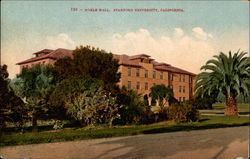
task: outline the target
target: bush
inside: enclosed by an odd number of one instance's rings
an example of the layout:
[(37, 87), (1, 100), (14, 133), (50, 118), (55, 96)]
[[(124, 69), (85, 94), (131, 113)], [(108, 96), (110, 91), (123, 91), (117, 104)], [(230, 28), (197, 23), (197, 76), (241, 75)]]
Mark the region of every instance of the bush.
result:
[(212, 104), (215, 103), (215, 100), (210, 98), (195, 98), (195, 99), (191, 101), (191, 104), (197, 108), (198, 109), (212, 109)]
[(115, 120), (115, 123), (119, 125), (136, 124), (141, 124), (144, 116), (145, 107), (144, 102), (141, 97), (141, 95), (136, 92), (132, 90), (127, 90), (126, 88), (122, 88), (119, 94), (117, 94), (117, 103), (118, 105), (122, 105), (124, 106), (120, 109), (119, 110), (120, 118)]
[(179, 104), (175, 104), (171, 106), (170, 106), (167, 111), (168, 119), (173, 120), (176, 122), (190, 122), (197, 121), (199, 117), (199, 113), (195, 107), (191, 105), (187, 104), (182, 104), (184, 105)]

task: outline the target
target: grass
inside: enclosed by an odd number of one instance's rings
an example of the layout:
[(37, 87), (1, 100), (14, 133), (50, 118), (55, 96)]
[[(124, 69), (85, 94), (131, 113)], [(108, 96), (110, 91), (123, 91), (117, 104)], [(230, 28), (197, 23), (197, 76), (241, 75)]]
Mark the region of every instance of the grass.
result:
[[(206, 114), (222, 115), (224, 114), (225, 104), (219, 103), (215, 104), (213, 104), (213, 109), (211, 110), (200, 110), (201, 115)], [(238, 109), (239, 115), (250, 115), (250, 105), (248, 104), (238, 104), (237, 107), (238, 105)]]
[(23, 134), (17, 133), (2, 133), (0, 137), (0, 146), (7, 146), (20, 145), (31, 144), (46, 143), (67, 141), (80, 140), (103, 138), (135, 135), (142, 134), (146, 134), (161, 133), (179, 131), (185, 131), (205, 129), (226, 127), (241, 126), (249, 125), (249, 117), (238, 117), (216, 116), (201, 116), (200, 121), (191, 123), (174, 123), (169, 121), (147, 125), (118, 126), (111, 128), (104, 127), (84, 128), (66, 128), (59, 130), (45, 130), (37, 133), (27, 132)]
[[(250, 105), (248, 104), (237, 104), (238, 110), (238, 111), (243, 112), (250, 112)], [(216, 103), (218, 104), (213, 104), (213, 109), (220, 110), (224, 110), (225, 108), (225, 104), (223, 103)]]

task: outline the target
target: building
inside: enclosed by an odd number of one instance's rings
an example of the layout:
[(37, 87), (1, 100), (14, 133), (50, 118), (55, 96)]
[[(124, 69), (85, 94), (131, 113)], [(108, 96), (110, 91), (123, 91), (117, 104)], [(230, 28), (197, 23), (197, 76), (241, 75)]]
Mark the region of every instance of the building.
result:
[[(132, 56), (124, 55), (118, 55), (114, 54), (114, 59), (118, 59), (120, 64), (119, 71), (121, 74), (121, 78), (118, 84), (120, 87), (124, 86), (128, 88), (128, 89), (132, 89), (143, 95), (148, 95), (150, 92), (150, 88), (155, 85), (163, 84), (172, 88), (175, 98), (180, 101), (184, 101), (192, 98), (194, 92), (193, 90), (194, 86), (195, 74), (173, 66), (169, 64), (165, 63), (160, 63), (149, 57), (149, 55), (143, 54), (136, 55)], [(72, 50), (63, 49), (59, 48), (60, 49), (53, 50), (45, 49), (32, 54), (36, 56), (30, 59), (17, 63), (17, 65), (20, 65), (20, 69), (23, 69), (25, 67), (31, 67), (36, 64), (54, 64), (57, 59), (68, 56), (72, 57)]]
[(21, 70), (26, 67), (31, 67), (37, 64), (49, 64), (53, 65), (56, 61), (57, 59), (62, 58), (67, 56), (72, 57), (72, 52), (74, 51), (60, 48), (55, 50), (46, 49), (33, 53), (33, 57), (24, 61), (17, 63), (17, 65), (20, 65), (20, 70)]

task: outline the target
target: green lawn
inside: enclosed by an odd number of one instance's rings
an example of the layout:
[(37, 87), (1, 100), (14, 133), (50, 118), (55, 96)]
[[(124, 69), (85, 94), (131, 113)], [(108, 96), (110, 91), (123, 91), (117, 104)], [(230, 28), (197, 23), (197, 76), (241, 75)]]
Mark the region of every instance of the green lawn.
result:
[(141, 134), (148, 134), (169, 132), (178, 131), (185, 131), (205, 129), (226, 127), (239, 126), (249, 125), (249, 117), (238, 117), (216, 116), (201, 116), (200, 121), (191, 123), (183, 123), (179, 124), (167, 121), (148, 125), (142, 125), (122, 126), (118, 126), (111, 128), (104, 127), (86, 128), (66, 128), (59, 130), (44, 130), (40, 132), (35, 133), (27, 132), (23, 134), (17, 133), (2, 133), (0, 137), (0, 146), (19, 145), (31, 144), (46, 143), (66, 141), (79, 140), (102, 138), (134, 135)]
[[(250, 105), (248, 104), (238, 104), (237, 103), (238, 111), (245, 112), (250, 112)], [(217, 103), (219, 104), (213, 104), (213, 109), (220, 110), (224, 110), (225, 108), (225, 104), (221, 103)]]
[[(209, 115), (207, 114), (212, 115), (212, 114), (217, 115), (222, 115), (224, 114), (225, 104), (221, 103), (216, 103), (218, 104), (213, 104), (213, 109), (211, 110), (199, 110), (202, 116), (203, 115), (207, 115), (205, 114)], [(238, 109), (239, 115), (250, 115), (250, 105), (248, 104), (238, 104)]]

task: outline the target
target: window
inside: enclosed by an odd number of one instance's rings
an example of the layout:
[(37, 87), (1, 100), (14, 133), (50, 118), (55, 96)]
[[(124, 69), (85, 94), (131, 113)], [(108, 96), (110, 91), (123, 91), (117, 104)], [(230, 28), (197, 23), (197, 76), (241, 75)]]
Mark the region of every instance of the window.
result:
[(185, 75), (183, 75), (183, 82), (185, 82)]
[(185, 93), (185, 86), (183, 86), (183, 93)]
[(138, 67), (136, 70), (136, 76), (139, 77), (140, 75), (140, 69)]
[(181, 101), (181, 97), (179, 97), (179, 101)]
[(163, 72), (160, 72), (160, 79), (163, 79)]
[(127, 73), (128, 71), (128, 76), (131, 76), (131, 68), (128, 68)]
[(156, 73), (157, 72), (153, 71), (153, 79), (157, 78), (156, 77)]
[(192, 77), (189, 78), (189, 83), (192, 83)]
[(185, 97), (183, 97), (183, 101), (185, 101)]
[(148, 90), (148, 83), (146, 81), (145, 86), (145, 90)]
[(174, 77), (173, 78), (174, 74), (170, 74), (172, 75), (169, 77), (171, 77), (171, 81), (173, 81)]
[(169, 81), (173, 81), (173, 74), (171, 73), (168, 74)]
[(179, 82), (183, 81), (182, 80), (182, 75), (180, 74), (179, 78)]
[(173, 85), (170, 85), (170, 88), (173, 89)]
[(130, 89), (131, 89), (131, 81), (128, 81), (127, 88)]
[(179, 92), (182, 92), (182, 86), (179, 86)]
[(137, 82), (136, 87), (136, 89), (140, 89), (140, 82)]
[(148, 78), (148, 70), (145, 70), (145, 78)]

